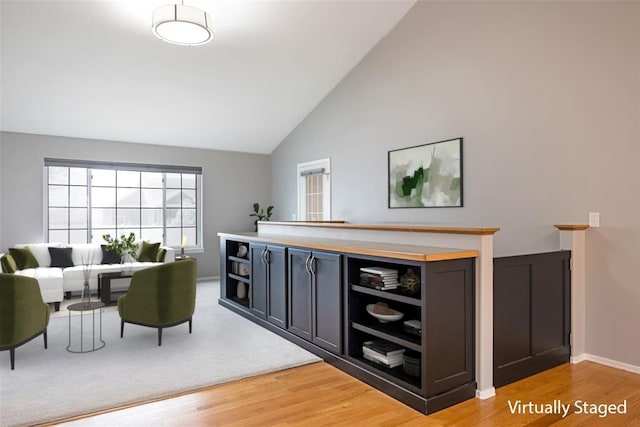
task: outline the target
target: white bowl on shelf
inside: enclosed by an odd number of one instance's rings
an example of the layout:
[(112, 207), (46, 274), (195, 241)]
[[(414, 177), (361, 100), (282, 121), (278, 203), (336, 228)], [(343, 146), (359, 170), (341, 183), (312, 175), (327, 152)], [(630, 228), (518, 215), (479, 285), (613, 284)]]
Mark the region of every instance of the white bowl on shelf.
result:
[(391, 309), (394, 313), (389, 315), (385, 314), (375, 313), (374, 310), (375, 304), (368, 304), (366, 307), (367, 312), (372, 316), (376, 318), (380, 323), (386, 323), (400, 320), (404, 317), (404, 313)]

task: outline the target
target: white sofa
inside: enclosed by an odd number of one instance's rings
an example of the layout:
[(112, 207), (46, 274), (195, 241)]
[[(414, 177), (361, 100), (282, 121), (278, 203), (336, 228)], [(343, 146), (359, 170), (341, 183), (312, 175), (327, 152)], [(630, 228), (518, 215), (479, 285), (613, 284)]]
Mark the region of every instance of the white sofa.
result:
[[(84, 262), (91, 262), (91, 269), (89, 279), (90, 289), (93, 293), (97, 292), (98, 282), (98, 274), (110, 272), (130, 271), (134, 272), (161, 263), (157, 262), (138, 262), (127, 256), (124, 263), (118, 264), (102, 264), (102, 250), (100, 244), (73, 244), (65, 245), (58, 243), (37, 243), (33, 244), (26, 244), (14, 245), (14, 247), (29, 247), (38, 263), (38, 267), (16, 271), (15, 274), (32, 277), (38, 280), (44, 303), (54, 303), (57, 311), (59, 307), (59, 303), (64, 299), (64, 293), (82, 292), (84, 281)], [(48, 247), (72, 247), (71, 255), (74, 266), (65, 268), (51, 267), (51, 258)], [(166, 251), (164, 262), (175, 262), (175, 250), (170, 247), (162, 246)], [(5, 254), (0, 253), (0, 258)]]

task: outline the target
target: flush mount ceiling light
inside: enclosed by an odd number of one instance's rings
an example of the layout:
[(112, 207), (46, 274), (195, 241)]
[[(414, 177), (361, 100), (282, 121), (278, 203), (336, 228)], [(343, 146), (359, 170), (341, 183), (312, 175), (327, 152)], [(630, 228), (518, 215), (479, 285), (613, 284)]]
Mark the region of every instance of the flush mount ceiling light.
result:
[(152, 27), (154, 35), (167, 42), (180, 45), (191, 46), (204, 44), (208, 42), (212, 39), (213, 33), (210, 27), (211, 23), (211, 18), (208, 13), (195, 7), (185, 6), (184, 3), (180, 4), (174, 4), (161, 6), (156, 9), (153, 14)]

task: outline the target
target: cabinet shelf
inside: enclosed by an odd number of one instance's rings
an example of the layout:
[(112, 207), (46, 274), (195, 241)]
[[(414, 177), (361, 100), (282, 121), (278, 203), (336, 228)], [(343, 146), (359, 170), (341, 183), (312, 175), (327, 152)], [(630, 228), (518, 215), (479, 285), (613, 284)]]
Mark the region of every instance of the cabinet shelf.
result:
[(422, 303), (420, 299), (413, 298), (390, 291), (383, 291), (374, 289), (359, 285), (351, 284), (351, 290), (357, 292), (370, 295), (376, 296), (382, 298), (416, 306), (420, 307)]
[(398, 329), (393, 327), (388, 327), (380, 325), (368, 324), (356, 322), (351, 323), (352, 328), (360, 331), (399, 345), (418, 352), (422, 352), (422, 348), (418, 337), (414, 338)]
[(230, 300), (246, 308), (249, 306), (249, 302), (248, 298), (243, 299), (236, 297), (232, 297)]
[(229, 261), (233, 261), (248, 264), (250, 263), (250, 260), (246, 258), (244, 258), (233, 256), (228, 256)]
[(240, 276), (232, 273), (228, 273), (228, 276), (233, 279), (244, 282), (244, 283), (251, 284), (251, 281), (249, 277), (247, 276)]
[(351, 360), (367, 369), (376, 371), (382, 374), (382, 376), (387, 378), (395, 382), (399, 382), (400, 384), (413, 391), (418, 393), (422, 393), (421, 386), (421, 377), (414, 377), (410, 376), (404, 372), (402, 365), (394, 368), (390, 368), (368, 360), (361, 357), (351, 357)]

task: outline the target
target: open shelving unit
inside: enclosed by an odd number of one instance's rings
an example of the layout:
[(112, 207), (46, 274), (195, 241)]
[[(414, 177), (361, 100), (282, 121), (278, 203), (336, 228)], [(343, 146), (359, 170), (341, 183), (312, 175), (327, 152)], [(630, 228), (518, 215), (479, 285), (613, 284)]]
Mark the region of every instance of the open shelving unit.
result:
[[(228, 299), (244, 307), (249, 307), (249, 289), (251, 285), (250, 262), (249, 243), (231, 240), (225, 240), (225, 251), (226, 257), (225, 262), (226, 266), (223, 284), (225, 288), (226, 295)], [(247, 291), (245, 298), (238, 298), (237, 295), (238, 282), (242, 282), (246, 284)], [(237, 255), (241, 244), (247, 248), (246, 254), (243, 258), (233, 254)], [(246, 275), (236, 274), (240, 265), (246, 266), (246, 271), (250, 273)]]

